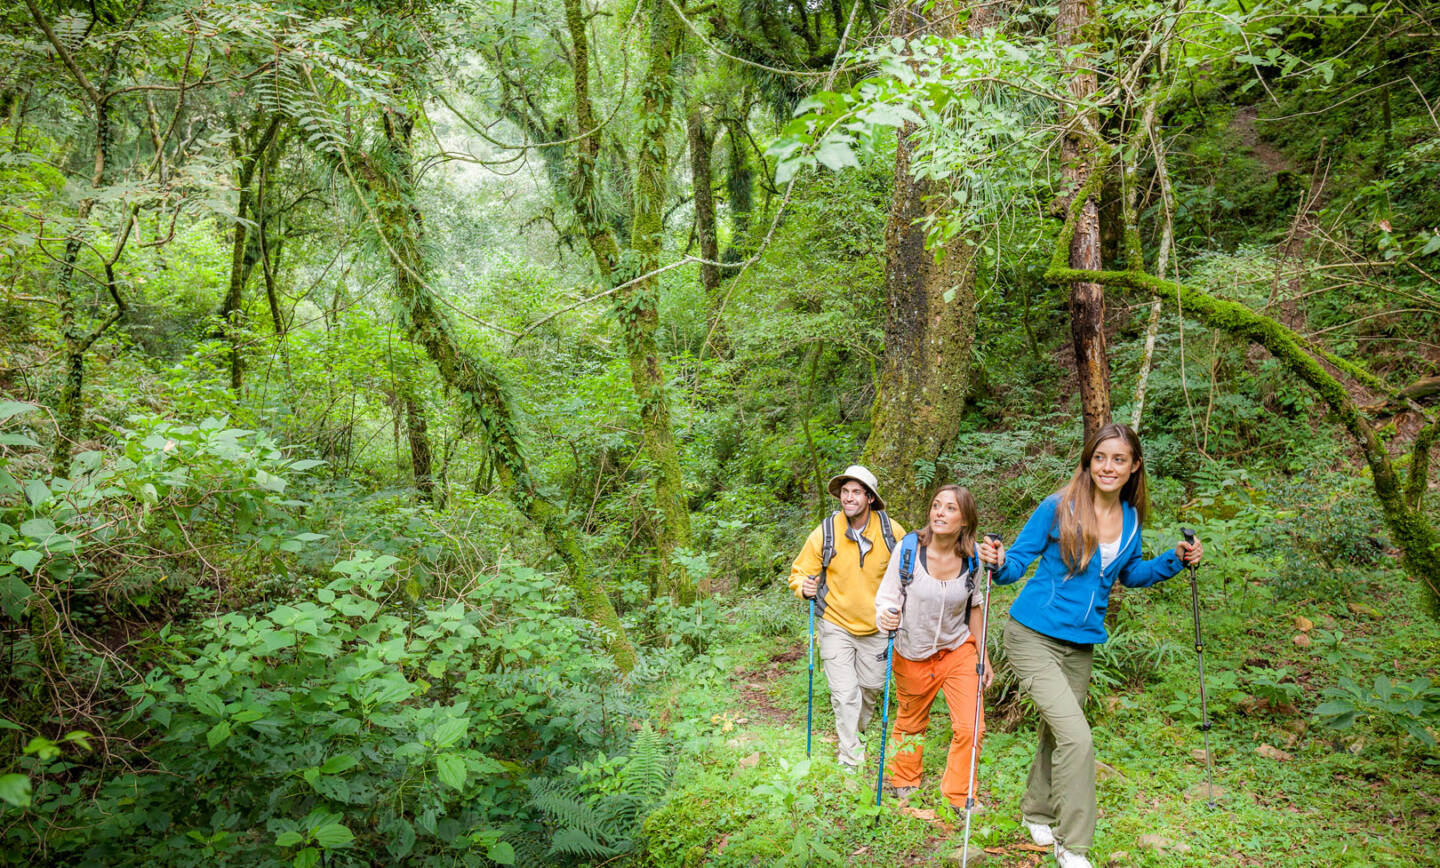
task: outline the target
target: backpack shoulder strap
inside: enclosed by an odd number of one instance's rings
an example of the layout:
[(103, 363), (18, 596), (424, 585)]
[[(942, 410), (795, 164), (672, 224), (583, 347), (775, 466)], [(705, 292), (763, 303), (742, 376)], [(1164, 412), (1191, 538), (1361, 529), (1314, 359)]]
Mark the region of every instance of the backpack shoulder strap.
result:
[(887, 551), (893, 552), (896, 543), (891, 522), (887, 512), (883, 510), (879, 510), (878, 515), (880, 522), (882, 537), (887, 547)]
[(822, 524), (822, 570), (828, 567), (835, 554), (835, 517), (833, 514), (826, 517)]
[(901, 543), (900, 552), (900, 561), (899, 574), (903, 593), (905, 588), (912, 582), (914, 574), (914, 565), (918, 544), (918, 536), (913, 532), (906, 535)]

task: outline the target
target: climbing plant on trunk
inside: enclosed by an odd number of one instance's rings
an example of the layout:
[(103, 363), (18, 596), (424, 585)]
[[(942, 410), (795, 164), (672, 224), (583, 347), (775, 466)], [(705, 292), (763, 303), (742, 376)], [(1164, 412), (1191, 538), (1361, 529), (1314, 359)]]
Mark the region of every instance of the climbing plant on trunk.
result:
[(624, 628), (598, 577), (594, 574), (577, 532), (562, 509), (540, 494), (527, 462), (508, 390), (498, 371), (476, 354), (466, 351), (425, 278), (426, 262), (423, 252), (423, 220), (415, 199), (411, 139), (414, 117), (402, 108), (391, 107), (384, 118), (385, 148), (371, 152), (337, 153), (334, 158), (350, 177), (368, 217), (372, 218), (395, 273), (394, 288), (399, 316), (411, 340), (424, 349), (438, 370), (444, 383), (459, 395), (464, 410), (484, 436), (491, 465), (514, 506), (542, 531), (548, 543), (564, 563), (583, 614), (607, 632), (609, 649), (618, 667), (627, 673), (635, 664), (635, 653)]
[[(975, 332), (975, 246), (963, 232), (933, 249), (926, 245), (927, 228), (937, 213), (951, 207), (946, 183), (917, 175), (912, 169), (916, 123), (907, 123), (897, 131), (894, 193), (885, 231), (885, 279), (886, 305), (884, 357), (871, 416), (872, 428), (861, 459), (878, 475), (892, 512), (905, 521), (916, 522), (925, 508), (926, 486), (916, 483), (915, 462), (938, 459), (958, 433), (971, 376), (971, 353)], [(899, 9), (893, 15), (894, 34), (952, 36), (960, 4), (939, 4), (927, 13)], [(982, 26), (985, 16), (977, 13), (970, 20), (971, 28)]]
[(629, 246), (622, 250), (601, 211), (597, 167), (602, 135), (589, 94), (589, 44), (579, 0), (565, 0), (566, 19), (573, 47), (572, 59), (577, 126), (579, 131), (573, 199), (578, 219), (602, 278), (613, 287), (624, 287), (613, 295), (613, 308), (623, 333), (633, 389), (639, 406), (641, 436), (652, 479), (657, 518), (653, 525), (659, 573), (664, 589), (683, 604), (695, 598), (694, 583), (673, 556), (676, 549), (690, 545), (690, 517), (657, 338), (659, 323), (659, 282), (656, 274), (664, 231), (663, 220), (669, 157), (667, 142), (674, 100), (673, 63), (682, 36), (679, 18), (667, 0), (656, 0), (651, 11), (647, 67), (641, 81), (633, 208)]

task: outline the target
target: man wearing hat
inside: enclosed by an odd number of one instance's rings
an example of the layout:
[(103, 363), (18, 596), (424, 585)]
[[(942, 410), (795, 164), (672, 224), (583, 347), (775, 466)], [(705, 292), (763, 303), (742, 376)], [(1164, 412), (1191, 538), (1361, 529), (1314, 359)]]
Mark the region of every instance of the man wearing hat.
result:
[(877, 695), (883, 686), (886, 637), (876, 629), (874, 601), (897, 538), (906, 532), (887, 517), (873, 474), (863, 466), (853, 465), (829, 481), (828, 492), (840, 499), (841, 510), (830, 516), (811, 533), (793, 566), (788, 585), (801, 599), (815, 599), (815, 612), (821, 616), (817, 629), (821, 657), (829, 686), (838, 739), (838, 761), (852, 770), (865, 762), (864, 750), (857, 735), (869, 721)]

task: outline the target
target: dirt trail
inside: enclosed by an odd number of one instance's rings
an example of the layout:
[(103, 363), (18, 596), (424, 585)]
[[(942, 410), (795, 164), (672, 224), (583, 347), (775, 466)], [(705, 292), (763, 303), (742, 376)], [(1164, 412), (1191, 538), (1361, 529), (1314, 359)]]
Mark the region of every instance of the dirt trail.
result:
[(1287, 171), (1295, 171), (1294, 167), (1284, 154), (1261, 138), (1256, 128), (1256, 121), (1258, 114), (1258, 106), (1248, 106), (1237, 111), (1232, 121), (1231, 129), (1250, 150), (1255, 157), (1272, 175)]

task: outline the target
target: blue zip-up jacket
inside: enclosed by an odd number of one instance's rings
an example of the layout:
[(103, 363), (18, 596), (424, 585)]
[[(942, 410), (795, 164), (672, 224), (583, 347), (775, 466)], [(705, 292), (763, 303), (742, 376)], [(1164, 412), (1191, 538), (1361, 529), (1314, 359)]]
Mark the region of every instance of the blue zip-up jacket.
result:
[(1036, 557), (1041, 559), (1034, 573), (1011, 606), (1009, 615), (1022, 624), (1049, 637), (1082, 644), (1098, 644), (1108, 640), (1104, 622), (1111, 587), (1117, 579), (1126, 587), (1144, 587), (1166, 580), (1182, 571), (1184, 564), (1172, 549), (1150, 560), (1142, 558), (1140, 524), (1133, 506), (1122, 501), (1121, 545), (1115, 558), (1102, 572), (1098, 546), (1083, 572), (1072, 575), (1062, 559), (1056, 513), (1060, 497), (1057, 492), (1044, 500), (1030, 517), (1012, 546), (1006, 550), (1004, 564), (994, 574), (997, 584), (1008, 584), (1019, 580)]

